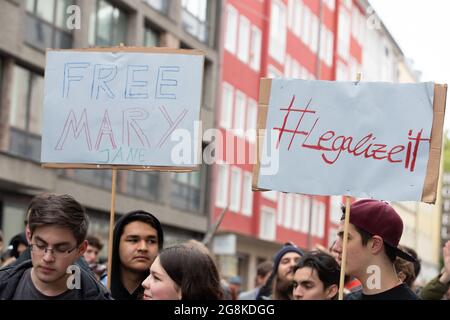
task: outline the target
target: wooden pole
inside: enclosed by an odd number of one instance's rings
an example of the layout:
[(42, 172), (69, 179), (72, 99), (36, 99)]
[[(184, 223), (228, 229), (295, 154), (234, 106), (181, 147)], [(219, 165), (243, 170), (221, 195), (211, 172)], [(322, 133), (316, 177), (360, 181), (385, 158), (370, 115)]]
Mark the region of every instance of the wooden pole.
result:
[(107, 282), (107, 288), (110, 289), (111, 287), (111, 278), (112, 264), (113, 242), (114, 221), (115, 219), (115, 205), (116, 185), (117, 173), (117, 169), (112, 169), (112, 182), (111, 195), (110, 218), (109, 231), (108, 254), (108, 266), (107, 275), (108, 273)]
[[(345, 278), (346, 266), (347, 254), (348, 232), (350, 216), (350, 204), (351, 206), (350, 197), (346, 196), (345, 214), (344, 225), (343, 242), (342, 253), (341, 266), (340, 277), (339, 292), (338, 296), (339, 300), (343, 300), (343, 296), (345, 283)], [(356, 77), (358, 83), (361, 79), (361, 73), (358, 73)]]
[(345, 283), (345, 276), (346, 266), (347, 252), (348, 230), (349, 226), (350, 208), (350, 197), (346, 195), (345, 217), (344, 224), (343, 245), (342, 252), (341, 267), (340, 276), (339, 293), (338, 298), (339, 296), (339, 300), (343, 300), (343, 295)]

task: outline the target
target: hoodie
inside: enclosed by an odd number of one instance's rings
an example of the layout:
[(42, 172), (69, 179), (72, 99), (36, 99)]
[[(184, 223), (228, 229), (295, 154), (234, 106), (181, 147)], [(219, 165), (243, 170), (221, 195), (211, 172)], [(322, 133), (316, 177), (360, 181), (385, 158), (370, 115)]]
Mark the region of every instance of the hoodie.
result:
[[(135, 221), (140, 221), (148, 224), (157, 231), (158, 241), (158, 249), (161, 250), (163, 246), (163, 231), (159, 220), (152, 214), (142, 210), (136, 210), (128, 213), (119, 218), (115, 225), (113, 237), (112, 269), (111, 272), (111, 293), (115, 300), (137, 300), (142, 296), (144, 288), (140, 285), (131, 295), (121, 282), (121, 262), (119, 252), (120, 239), (126, 225)], [(150, 271), (146, 271), (145, 277), (147, 277)]]

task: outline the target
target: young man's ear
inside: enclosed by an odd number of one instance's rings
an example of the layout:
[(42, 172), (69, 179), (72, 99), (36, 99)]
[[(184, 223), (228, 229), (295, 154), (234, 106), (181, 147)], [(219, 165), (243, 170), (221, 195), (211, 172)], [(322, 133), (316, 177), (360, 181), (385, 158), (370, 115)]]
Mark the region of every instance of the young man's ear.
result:
[(326, 298), (331, 300), (332, 299), (337, 295), (338, 291), (338, 286), (334, 284), (325, 289)]
[(79, 247), (78, 250), (78, 256), (82, 256), (85, 252), (87, 249), (88, 245), (88, 241), (86, 240), (85, 239)]
[(371, 240), (371, 249), (373, 254), (377, 254), (383, 250), (383, 240), (380, 236), (374, 235)]
[(29, 227), (27, 223), (25, 230), (26, 238), (29, 245), (31, 242), (31, 232)]

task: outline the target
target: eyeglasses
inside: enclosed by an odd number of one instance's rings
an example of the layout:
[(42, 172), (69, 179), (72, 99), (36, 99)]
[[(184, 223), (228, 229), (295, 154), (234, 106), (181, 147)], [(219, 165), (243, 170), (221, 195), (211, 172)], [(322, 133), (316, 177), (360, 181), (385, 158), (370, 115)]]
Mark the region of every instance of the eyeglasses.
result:
[(42, 255), (46, 254), (48, 250), (49, 251), (56, 257), (63, 257), (67, 256), (71, 253), (76, 249), (78, 248), (78, 245), (74, 247), (71, 249), (67, 249), (65, 245), (61, 246), (56, 246), (52, 248), (42, 244), (32, 244), (30, 245), (31, 251), (33, 251), (35, 254)]

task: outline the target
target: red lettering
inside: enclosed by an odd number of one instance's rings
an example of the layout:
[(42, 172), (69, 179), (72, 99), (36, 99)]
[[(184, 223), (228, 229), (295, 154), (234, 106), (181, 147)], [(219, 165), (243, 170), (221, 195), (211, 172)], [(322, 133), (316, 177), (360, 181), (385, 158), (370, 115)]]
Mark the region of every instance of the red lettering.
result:
[[(394, 163), (402, 162), (402, 160), (393, 160), (391, 156), (398, 153), (403, 151), (406, 148), (402, 145), (398, 145), (394, 147), (388, 152), (388, 161)], [(393, 151), (397, 149), (400, 149), (397, 151)]]
[(409, 140), (414, 141), (414, 146), (411, 164), (410, 171), (413, 172), (415, 168), (415, 164), (417, 156), (417, 154), (420, 142), (423, 141), (430, 141), (430, 139), (428, 138), (421, 138), (422, 136), (423, 129), (421, 129), (415, 138), (408, 138)]

